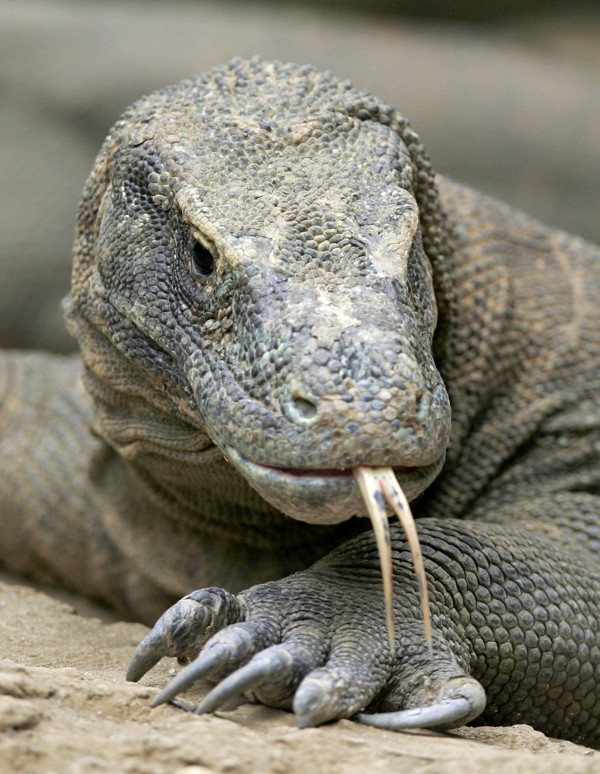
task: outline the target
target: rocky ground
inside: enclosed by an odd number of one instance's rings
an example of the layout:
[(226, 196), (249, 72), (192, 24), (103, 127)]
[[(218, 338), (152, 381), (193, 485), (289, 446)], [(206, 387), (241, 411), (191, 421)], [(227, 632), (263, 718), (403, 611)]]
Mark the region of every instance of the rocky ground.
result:
[[(462, 729), (451, 733), (412, 732), (400, 733), (382, 731), (346, 721), (315, 729), (297, 730), (291, 714), (243, 703), (212, 716), (194, 716), (171, 706), (150, 709), (149, 700), (170, 676), (174, 663), (162, 663), (138, 685), (125, 682), (124, 673), (131, 653), (147, 629), (140, 624), (105, 621), (89, 615), (95, 611), (88, 605), (83, 616), (68, 602), (59, 601), (27, 586), (0, 582), (0, 771), (27, 774), (74, 774), (100, 772), (206, 774), (210, 772), (300, 774), (353, 774), (393, 772), (397, 774), (473, 774), (491, 770), (498, 774), (560, 772), (564, 774), (589, 774), (600, 771), (600, 752), (548, 738), (528, 727)], [(200, 697), (205, 685), (189, 693)]]

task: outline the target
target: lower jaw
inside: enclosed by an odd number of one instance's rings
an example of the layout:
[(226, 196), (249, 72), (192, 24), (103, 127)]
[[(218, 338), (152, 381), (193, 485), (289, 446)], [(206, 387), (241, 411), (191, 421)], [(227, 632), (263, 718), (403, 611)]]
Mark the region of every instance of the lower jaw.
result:
[[(267, 466), (251, 461), (228, 444), (224, 449), (225, 457), (259, 494), (266, 501), (291, 518), (313, 524), (329, 525), (340, 523), (354, 516), (366, 515), (365, 505), (351, 470), (328, 470), (284, 469)], [(421, 494), (431, 483), (441, 470), (444, 460), (443, 454), (435, 463), (422, 467), (396, 467), (394, 471), (409, 501)]]

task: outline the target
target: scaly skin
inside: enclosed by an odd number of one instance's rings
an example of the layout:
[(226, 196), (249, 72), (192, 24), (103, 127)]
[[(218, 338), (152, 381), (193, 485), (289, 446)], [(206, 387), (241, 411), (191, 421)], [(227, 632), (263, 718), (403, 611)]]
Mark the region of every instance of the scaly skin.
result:
[[(594, 246), (543, 226), (499, 203), (440, 178), (438, 191), (423, 146), (403, 117), (376, 99), (313, 69), (253, 60), (232, 64), (142, 99), (123, 116), (106, 140), (84, 192), (75, 247), (72, 292), (66, 304), (69, 326), (80, 342), (87, 395), (77, 381), (75, 362), (42, 356), (8, 355), (2, 363), (2, 515), (0, 554), (6, 566), (72, 586), (147, 621), (188, 590), (203, 586), (166, 614), (139, 649), (128, 676), (135, 680), (164, 654), (190, 660), (209, 642), (191, 672), (226, 679), (201, 709), (210, 709), (238, 690), (275, 706), (292, 707), (305, 726), (363, 711), (432, 707), (434, 726), (451, 726), (473, 718), (496, 723), (527, 722), (553, 735), (599, 745), (600, 693), (600, 583), (596, 569), (600, 532), (600, 255)], [(418, 516), (432, 600), (435, 645), (431, 656), (423, 642), (416, 585), (401, 534), (394, 528), (395, 654), (389, 652), (376, 552), (351, 467), (393, 466)], [(395, 726), (420, 724), (411, 713), (395, 717)], [(188, 671), (162, 698), (173, 696), (187, 679)]]

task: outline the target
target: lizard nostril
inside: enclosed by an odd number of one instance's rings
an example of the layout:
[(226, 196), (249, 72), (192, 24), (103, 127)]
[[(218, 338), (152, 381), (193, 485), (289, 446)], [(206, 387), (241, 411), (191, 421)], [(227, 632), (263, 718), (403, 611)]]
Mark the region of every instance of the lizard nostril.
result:
[(308, 419), (313, 418), (316, 413), (317, 409), (315, 403), (305, 398), (299, 397), (293, 399), (294, 408), (300, 416), (304, 419)]
[(288, 396), (284, 403), (283, 407), (284, 413), (289, 420), (296, 424), (303, 425), (310, 424), (316, 418), (318, 407), (316, 400), (299, 393), (295, 392)]

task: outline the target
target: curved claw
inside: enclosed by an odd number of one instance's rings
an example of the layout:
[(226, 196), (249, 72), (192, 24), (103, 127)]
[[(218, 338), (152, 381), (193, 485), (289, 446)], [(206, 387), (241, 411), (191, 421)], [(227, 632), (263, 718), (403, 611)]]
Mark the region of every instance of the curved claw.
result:
[(137, 647), (131, 660), (126, 673), (126, 681), (137, 682), (161, 660), (165, 656), (169, 655), (167, 651), (168, 649), (162, 631), (157, 631), (153, 628), (143, 639)]
[(430, 728), (449, 729), (464, 725), (480, 715), (486, 707), (486, 698), (484, 689), (475, 679), (462, 677), (448, 691), (444, 690), (438, 701), (430, 706), (403, 710), (392, 712), (372, 713), (360, 713), (355, 716), (356, 720), (361, 723), (389, 730), (398, 730), (416, 728)]
[(137, 647), (132, 658), (126, 674), (126, 680), (137, 681), (165, 656), (176, 657), (182, 661), (189, 661), (196, 657), (204, 643), (217, 631), (228, 625), (244, 619), (245, 609), (242, 602), (224, 589), (216, 588), (208, 588), (195, 591), (185, 596), (163, 614)]
[(246, 691), (255, 689), (292, 666), (292, 655), (282, 650), (276, 651), (266, 651), (262, 653), (247, 664), (230, 675), (208, 693), (206, 697), (198, 704), (195, 710), (196, 715), (213, 712), (229, 700), (235, 698)]
[(198, 680), (216, 673), (230, 671), (245, 663), (257, 652), (269, 644), (269, 631), (259, 625), (251, 623), (243, 623), (237, 626), (232, 626), (218, 633), (216, 637), (198, 657), (171, 680), (168, 684), (153, 700), (152, 707), (168, 701), (189, 688)]
[(192, 686), (194, 682), (209, 675), (222, 664), (224, 660), (228, 658), (229, 654), (229, 649), (225, 646), (220, 646), (216, 645), (200, 656), (175, 676), (159, 693), (151, 702), (152, 707), (158, 706), (171, 700)]

